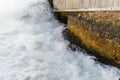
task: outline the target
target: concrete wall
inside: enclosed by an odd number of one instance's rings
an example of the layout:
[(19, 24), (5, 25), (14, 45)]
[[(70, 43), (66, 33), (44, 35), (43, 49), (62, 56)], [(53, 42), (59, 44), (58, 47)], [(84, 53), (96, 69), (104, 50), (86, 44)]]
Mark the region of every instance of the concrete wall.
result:
[[(69, 31), (73, 34), (74, 37), (78, 39), (77, 41), (81, 43), (84, 48), (90, 51), (101, 61), (105, 63), (113, 65), (120, 68), (120, 14), (119, 10), (118, 12), (106, 12), (100, 11), (102, 12), (68, 12), (68, 14), (64, 16), (68, 16), (68, 23), (67, 23)], [(65, 12), (60, 12), (59, 18), (60, 17), (64, 17), (63, 13)], [(79, 44), (78, 44), (78, 45), (82, 46)]]
[(84, 47), (85, 47), (92, 52), (93, 52), (94, 56), (95, 54), (97, 58), (102, 60), (106, 63), (109, 63), (116, 66), (120, 68), (120, 12), (80, 12), (76, 13), (73, 13), (69, 14), (68, 23), (68, 29), (73, 33), (75, 37), (77, 37), (82, 44), (84, 44), (83, 48)]
[(97, 10), (95, 11), (102, 10), (120, 10), (120, 0), (53, 0), (54, 4), (54, 9), (57, 11), (94, 11)]

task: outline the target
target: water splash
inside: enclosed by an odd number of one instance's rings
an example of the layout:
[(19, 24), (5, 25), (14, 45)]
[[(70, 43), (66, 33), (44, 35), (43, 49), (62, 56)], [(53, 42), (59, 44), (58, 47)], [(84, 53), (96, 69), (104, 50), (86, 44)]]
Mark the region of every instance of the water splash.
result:
[(77, 51), (75, 52), (71, 51), (68, 47), (69, 42), (64, 40), (61, 33), (64, 28), (63, 29), (64, 24), (59, 23), (54, 17), (47, 0), (1, 0), (0, 3), (0, 55), (0, 80), (118, 80), (120, 74), (119, 70), (113, 67), (106, 66), (102, 64), (97, 63), (92, 59), (93, 57), (87, 55)]

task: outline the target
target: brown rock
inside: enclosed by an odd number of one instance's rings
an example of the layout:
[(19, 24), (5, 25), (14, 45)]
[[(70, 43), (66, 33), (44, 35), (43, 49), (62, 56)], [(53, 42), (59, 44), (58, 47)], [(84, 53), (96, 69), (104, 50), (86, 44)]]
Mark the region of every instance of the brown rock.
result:
[(82, 13), (77, 13), (76, 15), (72, 16), (74, 15), (70, 15), (75, 13), (71, 13), (69, 16), (68, 21), (68, 28), (81, 42), (81, 43), (85, 45), (85, 47), (96, 54), (98, 58), (102, 58), (102, 57), (106, 59), (108, 60), (106, 61), (110, 61), (109, 63), (118, 67), (120, 67), (120, 23), (119, 25), (120, 21), (120, 16), (119, 12), (80, 12)]

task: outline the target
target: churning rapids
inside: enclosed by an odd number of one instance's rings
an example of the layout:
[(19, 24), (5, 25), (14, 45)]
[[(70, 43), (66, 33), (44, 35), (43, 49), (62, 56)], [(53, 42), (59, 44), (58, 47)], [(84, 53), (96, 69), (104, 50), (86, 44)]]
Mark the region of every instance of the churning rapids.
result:
[(80, 52), (76, 51), (74, 52), (68, 48), (68, 46), (69, 42), (63, 39), (62, 35), (62, 31), (64, 28), (64, 24), (58, 22), (54, 17), (51, 9), (49, 3), (45, 0), (0, 0), (0, 80), (118, 80), (120, 76), (120, 71), (116, 68), (106, 66), (102, 64), (97, 63), (92, 59), (93, 57), (87, 55), (82, 53), (84, 52)]

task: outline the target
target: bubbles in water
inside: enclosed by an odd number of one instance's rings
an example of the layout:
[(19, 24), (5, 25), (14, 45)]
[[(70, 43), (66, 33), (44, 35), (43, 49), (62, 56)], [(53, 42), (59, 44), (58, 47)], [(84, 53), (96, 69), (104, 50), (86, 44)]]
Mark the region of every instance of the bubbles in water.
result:
[(71, 51), (67, 46), (69, 42), (64, 40), (62, 37), (63, 24), (59, 23), (54, 17), (47, 0), (4, 0), (0, 1), (0, 53), (0, 80), (118, 80), (120, 73), (118, 69), (112, 67), (108, 67), (108, 66), (103, 67), (100, 65), (95, 63), (92, 57), (77, 51), (75, 52)]

